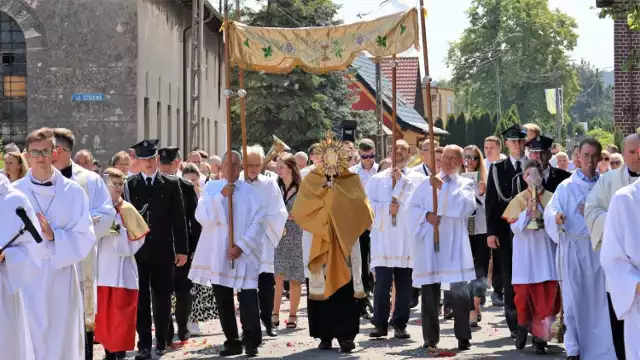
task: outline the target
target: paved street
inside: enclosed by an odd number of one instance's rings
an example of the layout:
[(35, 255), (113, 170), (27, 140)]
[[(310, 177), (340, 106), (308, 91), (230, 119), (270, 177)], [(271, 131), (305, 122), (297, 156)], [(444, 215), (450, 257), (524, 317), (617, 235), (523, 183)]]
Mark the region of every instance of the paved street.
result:
[[(550, 346), (548, 356), (535, 355), (530, 346), (521, 352), (515, 349), (509, 335), (501, 308), (485, 307), (480, 328), (473, 329), (472, 349), (455, 355), (457, 341), (453, 334), (453, 320), (441, 320), (441, 343), (442, 353), (429, 354), (426, 350), (421, 348), (423, 343), (421, 332), (419, 307), (413, 310), (408, 330), (413, 338), (409, 340), (369, 340), (368, 334), (374, 327), (367, 321), (362, 321), (361, 331), (356, 339), (357, 349), (351, 354), (342, 354), (337, 349), (332, 351), (321, 351), (316, 349), (319, 340), (309, 338), (306, 313), (306, 297), (302, 298), (298, 316), (299, 320), (298, 329), (293, 330), (281, 329), (279, 336), (275, 338), (264, 337), (265, 343), (260, 349), (259, 358), (264, 359), (378, 359), (394, 359), (444, 357), (454, 357), (458, 359), (539, 359), (552, 360), (565, 358), (563, 348), (554, 343)], [(201, 325), (204, 335), (193, 338), (181, 348), (173, 350), (161, 358), (162, 360), (193, 359), (212, 359), (217, 358), (218, 349), (224, 340), (218, 319)], [(102, 359), (103, 354), (101, 346), (97, 344), (94, 359)], [(288, 301), (284, 301), (282, 309), (287, 309), (289, 305)], [(288, 317), (282, 312), (281, 322)], [(132, 359), (135, 353), (130, 352), (128, 359)], [(449, 350), (455, 351), (450, 354), (443, 352)], [(337, 348), (335, 340), (333, 345)]]

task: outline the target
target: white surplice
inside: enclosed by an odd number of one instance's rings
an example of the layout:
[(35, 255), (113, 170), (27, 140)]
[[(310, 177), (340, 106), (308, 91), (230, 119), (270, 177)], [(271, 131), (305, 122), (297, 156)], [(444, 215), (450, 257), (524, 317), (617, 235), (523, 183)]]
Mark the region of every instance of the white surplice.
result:
[(262, 239), (264, 232), (259, 213), (260, 208), (258, 195), (252, 186), (243, 181), (236, 181), (233, 196), (233, 226), (234, 244), (241, 248), (243, 252), (239, 258), (235, 259), (233, 269), (228, 258), (229, 247), (228, 240), (228, 198), (223, 197), (220, 192), (227, 182), (226, 180), (212, 180), (207, 183), (198, 202), (195, 215), (196, 220), (202, 225), (202, 232), (192, 262), (189, 277), (194, 283), (206, 286), (214, 284), (236, 289), (257, 289), (260, 261), (262, 254)]
[(640, 343), (637, 338), (640, 333), (640, 296), (635, 289), (640, 281), (640, 244), (637, 232), (637, 224), (640, 218), (640, 179), (634, 183), (619, 190), (612, 198), (606, 219), (600, 259), (609, 283), (610, 295), (617, 318), (624, 321), (625, 352), (627, 360), (640, 360)]
[(626, 165), (618, 169), (607, 172), (601, 175), (593, 189), (589, 194), (585, 203), (585, 209), (584, 213), (590, 233), (592, 245), (596, 250), (600, 249), (608, 207), (611, 199), (617, 190), (634, 182), (637, 178), (632, 178)]
[(408, 220), (410, 237), (413, 241), (413, 287), (437, 283), (453, 283), (472, 280), (476, 279), (468, 232), (468, 218), (475, 210), (475, 195), (472, 180), (453, 174), (449, 182), (444, 182), (438, 193), (438, 213), (440, 217), (439, 234), (439, 252), (434, 252), (434, 227), (426, 221), (426, 214), (433, 211), (433, 198), (432, 187), (429, 180), (422, 181), (413, 192), (407, 209), (410, 213)]
[[(1, 359), (12, 360), (33, 360), (34, 356), (30, 333), (27, 325), (23, 297), (19, 290), (26, 286), (39, 275), (43, 252), (29, 233), (25, 232), (13, 242), (11, 246), (4, 250), (5, 259), (0, 265), (0, 316), (3, 320), (0, 324), (0, 348), (2, 352)], [(15, 213), (16, 208), (20, 207), (24, 208), (29, 218), (40, 233), (40, 227), (35, 212), (25, 195), (11, 187), (9, 181), (4, 175), (0, 175), (0, 211), (3, 215), (0, 219), (0, 247), (4, 247), (24, 227), (23, 223)]]
[[(303, 261), (305, 265), (304, 267), (305, 277), (310, 279), (310, 272), (308, 268), (309, 259), (313, 236), (313, 234), (309, 232), (303, 230), (302, 240), (303, 252)], [(301, 180), (308, 174), (315, 169), (315, 165), (311, 165), (306, 167), (301, 170)]]
[[(413, 190), (414, 184), (408, 176), (403, 175), (394, 187), (390, 168), (371, 177), (367, 182), (366, 195), (374, 214), (374, 218), (370, 233), (371, 241), (370, 269), (377, 267), (413, 268), (413, 262), (411, 249), (412, 243), (408, 226), (409, 213), (406, 209), (408, 205), (408, 200)], [(400, 207), (396, 216), (396, 226), (392, 226), (392, 216), (390, 212), (390, 206), (394, 197)], [(404, 173), (409, 173), (408, 169), (404, 168)], [(413, 173), (417, 176), (423, 176), (418, 173)]]
[[(515, 222), (510, 225), (513, 235), (513, 250), (512, 261), (513, 265), (512, 274), (512, 284), (533, 284), (558, 280), (556, 269), (556, 244), (552, 242), (548, 235), (544, 229), (536, 230), (527, 230), (526, 228), (531, 219), (527, 214), (527, 210), (523, 210)], [(542, 207), (538, 203), (538, 211), (543, 212)]]
[[(616, 360), (616, 355), (613, 345), (605, 283), (605, 276), (599, 260), (599, 251), (594, 251), (591, 244), (589, 232), (585, 219), (579, 211), (579, 207), (584, 204), (588, 194), (596, 183), (584, 180), (582, 174), (579, 170), (559, 185), (544, 211), (545, 229), (553, 241), (558, 244), (557, 255), (557, 269), (563, 297), (564, 320), (566, 327), (564, 342), (568, 357), (579, 355), (583, 359)], [(565, 215), (564, 232), (560, 231), (555, 218), (558, 213)]]
[(117, 215), (114, 221), (120, 226), (120, 234), (109, 233), (98, 240), (97, 273), (97, 286), (100, 286), (138, 290), (138, 270), (134, 255), (140, 249), (144, 243), (145, 238), (133, 241), (129, 240), (128, 234), (120, 215)]
[[(262, 252), (259, 273), (274, 273), (274, 251), (283, 236), (285, 224), (289, 215), (276, 179), (259, 174), (257, 179), (250, 184), (258, 196), (260, 209), (259, 218), (262, 223), (264, 231), (262, 238)], [(240, 181), (244, 181), (244, 175), (242, 172), (240, 176)]]
[(82, 297), (77, 272), (78, 263), (86, 257), (93, 248), (96, 240), (89, 210), (88, 198), (81, 186), (65, 177), (56, 169), (51, 180), (53, 186), (43, 186), (35, 184), (30, 170), (24, 178), (14, 182), (14, 187), (27, 196), (35, 211), (45, 215), (54, 233), (54, 241), (44, 240), (40, 245), (45, 253), (41, 272), (36, 280), (23, 289), (25, 308), (34, 348), (35, 358), (39, 360), (82, 360), (85, 356), (85, 345), (84, 341), (85, 327)]

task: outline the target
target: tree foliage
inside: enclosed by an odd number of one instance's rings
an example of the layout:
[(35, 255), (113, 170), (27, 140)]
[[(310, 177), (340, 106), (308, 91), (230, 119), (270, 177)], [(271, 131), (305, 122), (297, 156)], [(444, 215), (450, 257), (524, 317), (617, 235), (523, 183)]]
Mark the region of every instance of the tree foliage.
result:
[(615, 143), (615, 138), (614, 134), (608, 131), (604, 130), (600, 128), (595, 128), (586, 133), (587, 137), (591, 137), (594, 138), (600, 142), (603, 148), (607, 147), (607, 146)]
[[(355, 94), (348, 89), (348, 72), (336, 72), (325, 75), (315, 75), (296, 69), (288, 74), (282, 75), (245, 71), (247, 139), (249, 144), (258, 143), (265, 145), (270, 144), (272, 135), (276, 135), (294, 150), (305, 150), (311, 144), (323, 138), (327, 129), (340, 130), (342, 121), (348, 119), (363, 120), (361, 132), (369, 132), (373, 126), (371, 120), (375, 121), (375, 115), (351, 111), (351, 105), (355, 99)], [(247, 8), (243, 9), (242, 21), (253, 26), (268, 26), (289, 28), (308, 26), (328, 26), (338, 24), (337, 13), (339, 7), (330, 0), (307, 0), (303, 1), (271, 0), (257, 10)], [(234, 96), (232, 111), (234, 147), (241, 143), (241, 135), (239, 121), (239, 105)], [(232, 88), (238, 90), (238, 76), (235, 70), (232, 80)]]
[(459, 94), (465, 94), (464, 102), (468, 104), (466, 111), (484, 111), (497, 108), (498, 73), (500, 80), (501, 112), (516, 105), (517, 111), (525, 122), (552, 123), (555, 119), (546, 109), (544, 89), (563, 86), (565, 108), (571, 107), (579, 90), (579, 85), (575, 69), (571, 65), (567, 54), (577, 45), (576, 20), (557, 10), (549, 10), (548, 0), (473, 0), (468, 12), (470, 25), (463, 33), (460, 39), (452, 44), (448, 52), (447, 63), (452, 69), (453, 76), (451, 81)]
[(591, 128), (603, 125), (605, 123), (611, 123), (613, 118), (613, 90), (611, 85), (606, 86), (602, 76), (596, 68), (588, 62), (584, 61), (575, 66), (582, 90), (581, 93), (577, 96), (575, 105), (568, 112), (573, 122), (587, 122)]

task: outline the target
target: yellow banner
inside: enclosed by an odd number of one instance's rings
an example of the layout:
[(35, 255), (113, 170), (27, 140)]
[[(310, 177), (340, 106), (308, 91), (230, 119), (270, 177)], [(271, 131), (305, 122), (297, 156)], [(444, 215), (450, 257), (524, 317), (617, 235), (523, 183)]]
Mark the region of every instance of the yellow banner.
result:
[(545, 95), (547, 108), (550, 114), (554, 115), (557, 113), (556, 98), (556, 89), (545, 89)]
[(418, 10), (414, 8), (401, 13), (393, 14), (370, 21), (331, 27), (286, 28), (254, 27), (235, 22), (225, 25), (224, 31), (229, 31), (230, 39), (230, 65), (250, 70), (263, 71), (271, 73), (286, 73), (298, 66), (309, 72), (318, 73), (345, 70), (360, 52), (366, 51), (375, 57), (382, 57), (400, 53), (412, 47), (419, 48), (418, 25)]

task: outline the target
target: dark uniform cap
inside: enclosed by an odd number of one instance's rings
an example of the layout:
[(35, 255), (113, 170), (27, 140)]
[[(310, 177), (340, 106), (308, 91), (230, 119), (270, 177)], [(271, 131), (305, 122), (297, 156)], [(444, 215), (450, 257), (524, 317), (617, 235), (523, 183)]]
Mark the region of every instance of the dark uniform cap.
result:
[(527, 136), (527, 130), (518, 124), (515, 124), (510, 127), (504, 131), (502, 133), (503, 138), (506, 140), (518, 140), (525, 139)]
[(529, 149), (529, 151), (541, 151), (550, 150), (551, 147), (553, 142), (553, 139), (545, 136), (537, 136), (529, 141), (526, 145)]
[(135, 151), (136, 157), (142, 159), (146, 159), (151, 158), (157, 155), (158, 150), (157, 145), (160, 141), (157, 139), (147, 139), (149, 140), (144, 140), (136, 144), (131, 147)]
[(171, 147), (167, 147), (159, 149), (158, 154), (159, 152), (159, 160), (161, 164), (169, 164), (176, 160), (178, 158), (179, 148), (174, 146), (169, 146)]

